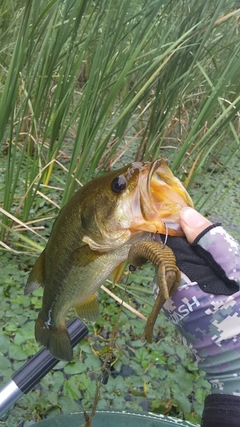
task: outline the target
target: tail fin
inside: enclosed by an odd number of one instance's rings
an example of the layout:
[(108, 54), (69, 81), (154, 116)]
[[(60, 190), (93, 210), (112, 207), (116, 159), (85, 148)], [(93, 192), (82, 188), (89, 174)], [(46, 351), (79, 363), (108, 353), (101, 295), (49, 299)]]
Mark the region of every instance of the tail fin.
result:
[(73, 352), (69, 334), (66, 327), (62, 327), (56, 328), (58, 327), (47, 326), (45, 322), (39, 316), (36, 322), (35, 329), (35, 337), (38, 343), (46, 347), (53, 356), (58, 359), (68, 361), (72, 360), (73, 356)]

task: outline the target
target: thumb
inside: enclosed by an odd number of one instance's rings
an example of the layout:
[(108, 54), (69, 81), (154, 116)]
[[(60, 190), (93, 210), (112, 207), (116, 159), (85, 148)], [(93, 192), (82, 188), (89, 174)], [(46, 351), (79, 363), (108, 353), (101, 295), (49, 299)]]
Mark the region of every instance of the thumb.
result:
[(192, 243), (199, 234), (210, 225), (211, 225), (211, 222), (194, 209), (189, 207), (185, 207), (181, 209), (180, 214), (180, 224), (183, 231), (184, 232), (189, 243)]

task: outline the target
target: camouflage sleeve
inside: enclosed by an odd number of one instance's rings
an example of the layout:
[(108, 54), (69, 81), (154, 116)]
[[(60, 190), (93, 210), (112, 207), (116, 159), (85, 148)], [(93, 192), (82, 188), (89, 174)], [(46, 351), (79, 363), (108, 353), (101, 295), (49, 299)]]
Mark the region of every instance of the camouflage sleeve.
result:
[[(182, 339), (182, 342), (192, 350), (198, 367), (206, 372), (206, 379), (211, 383), (211, 393), (228, 394), (240, 396), (240, 290), (231, 295), (217, 295), (203, 292), (196, 281), (191, 281), (186, 275), (182, 274), (181, 282), (180, 286), (172, 297), (164, 304), (163, 311), (169, 319), (176, 327)], [(222, 227), (217, 227), (212, 229), (199, 239), (198, 244), (202, 245), (205, 250), (209, 251), (230, 277), (240, 283), (240, 247), (226, 232)]]
[(222, 226), (216, 226), (210, 230), (207, 234), (203, 234), (196, 242), (204, 249), (208, 251), (212, 255), (215, 260), (223, 269), (225, 271), (228, 278), (237, 282), (240, 288), (240, 246), (226, 231)]

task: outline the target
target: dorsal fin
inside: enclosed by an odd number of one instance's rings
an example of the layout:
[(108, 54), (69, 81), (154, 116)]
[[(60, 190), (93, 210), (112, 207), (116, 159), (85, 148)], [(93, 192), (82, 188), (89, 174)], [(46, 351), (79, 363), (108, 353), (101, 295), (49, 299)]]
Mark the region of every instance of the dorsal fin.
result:
[(43, 276), (43, 272), (45, 257), (45, 249), (40, 255), (36, 262), (35, 263), (30, 273), (24, 292), (26, 294), (32, 293), (33, 291), (37, 289), (41, 286), (44, 286)]

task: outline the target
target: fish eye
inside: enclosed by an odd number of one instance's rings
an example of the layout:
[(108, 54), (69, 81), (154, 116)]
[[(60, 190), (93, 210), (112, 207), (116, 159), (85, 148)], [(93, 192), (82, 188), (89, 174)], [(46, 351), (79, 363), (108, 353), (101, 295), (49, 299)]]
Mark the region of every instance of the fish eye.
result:
[(111, 183), (111, 190), (115, 193), (119, 193), (123, 192), (126, 188), (127, 184), (127, 182), (126, 178), (122, 175), (113, 179)]

